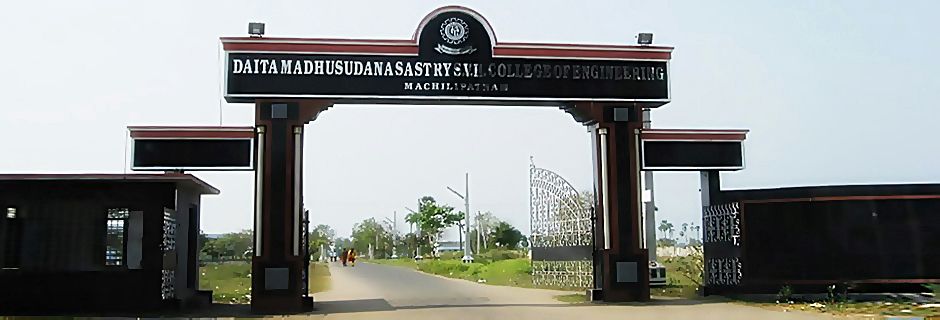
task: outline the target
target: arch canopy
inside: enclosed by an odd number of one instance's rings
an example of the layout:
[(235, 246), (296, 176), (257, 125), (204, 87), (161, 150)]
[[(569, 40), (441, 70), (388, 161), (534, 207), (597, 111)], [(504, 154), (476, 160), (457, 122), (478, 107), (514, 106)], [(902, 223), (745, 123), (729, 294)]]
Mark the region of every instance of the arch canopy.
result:
[(661, 46), (499, 43), (488, 21), (475, 11), (458, 5), (436, 9), (423, 19), (411, 40), (363, 40), (253, 37), (224, 37), (220, 39), (225, 53), (224, 96), (228, 102), (250, 103), (260, 99), (326, 99), (344, 103), (490, 104), (556, 105), (587, 101), (620, 104), (627, 103), (643, 107), (658, 107), (670, 101), (669, 62), (673, 48)]

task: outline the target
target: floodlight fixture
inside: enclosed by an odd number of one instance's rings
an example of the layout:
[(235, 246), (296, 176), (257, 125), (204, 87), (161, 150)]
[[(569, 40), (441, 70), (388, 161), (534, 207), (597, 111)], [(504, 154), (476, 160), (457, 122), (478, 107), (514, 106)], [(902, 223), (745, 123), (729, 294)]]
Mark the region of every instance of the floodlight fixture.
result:
[(249, 29), (248, 34), (249, 32), (250, 37), (261, 37), (264, 35), (265, 31), (265, 25), (264, 23), (256, 22), (250, 22), (249, 25)]

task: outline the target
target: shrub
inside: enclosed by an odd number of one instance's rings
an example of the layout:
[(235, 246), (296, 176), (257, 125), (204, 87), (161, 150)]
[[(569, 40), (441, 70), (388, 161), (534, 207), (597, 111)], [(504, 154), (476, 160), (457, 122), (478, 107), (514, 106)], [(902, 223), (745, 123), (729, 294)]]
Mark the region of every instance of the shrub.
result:
[(788, 285), (784, 285), (778, 292), (777, 297), (777, 301), (783, 303), (787, 303), (792, 301), (792, 287)]
[(453, 252), (444, 252), (439, 255), (440, 260), (458, 260), (462, 259), (463, 255), (463, 252), (455, 251), (451, 251)]
[(936, 298), (940, 299), (940, 284), (924, 284), (923, 286), (933, 294), (934, 298)]
[(505, 260), (516, 259), (526, 257), (526, 255), (524, 252), (517, 250), (497, 249), (493, 249), (481, 254), (479, 254), (474, 258), (480, 260), (480, 262), (488, 263)]
[(676, 273), (687, 279), (696, 286), (701, 286), (703, 282), (704, 264), (704, 259), (702, 247), (690, 247), (690, 254), (685, 257), (676, 257), (668, 258), (666, 262), (674, 265)]

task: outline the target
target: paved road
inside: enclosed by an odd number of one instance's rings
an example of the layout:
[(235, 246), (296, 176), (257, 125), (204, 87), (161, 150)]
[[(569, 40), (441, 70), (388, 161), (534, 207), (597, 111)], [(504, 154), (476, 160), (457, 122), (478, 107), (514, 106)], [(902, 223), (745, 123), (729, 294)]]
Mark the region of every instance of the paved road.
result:
[(343, 267), (337, 264), (331, 264), (332, 290), (314, 295), (317, 311), (305, 317), (329, 319), (514, 319), (555, 319), (578, 320), (613, 319), (694, 319), (698, 320), (715, 319), (828, 319), (824, 315), (809, 313), (786, 313), (729, 303), (712, 301), (662, 300), (641, 304), (617, 305), (572, 305), (555, 301), (552, 296), (567, 293), (557, 291), (493, 286), (429, 275), (405, 268), (360, 263), (355, 267)]

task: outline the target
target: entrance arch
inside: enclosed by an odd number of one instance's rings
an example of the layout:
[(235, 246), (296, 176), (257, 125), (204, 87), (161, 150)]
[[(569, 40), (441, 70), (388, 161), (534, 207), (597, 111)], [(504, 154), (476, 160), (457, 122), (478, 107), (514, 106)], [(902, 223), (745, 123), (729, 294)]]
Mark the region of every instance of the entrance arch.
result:
[(220, 38), (226, 55), (224, 94), (227, 102), (255, 104), (255, 248), (252, 263), (252, 311), (262, 313), (304, 311), (312, 307), (312, 300), (306, 296), (301, 282), (304, 259), (301, 241), (303, 212), (302, 173), (304, 126), (335, 104), (425, 104), (538, 105), (562, 108), (592, 132), (596, 211), (596, 290), (605, 301), (641, 301), (649, 299), (649, 266), (641, 218), (640, 161), (640, 132), (644, 111), (670, 102), (669, 69), (672, 47), (512, 43), (498, 42), (490, 25), (480, 14), (467, 8), (454, 6), (437, 9), (424, 18), (410, 40), (362, 40), (237, 37)]

